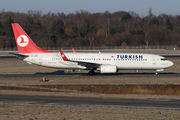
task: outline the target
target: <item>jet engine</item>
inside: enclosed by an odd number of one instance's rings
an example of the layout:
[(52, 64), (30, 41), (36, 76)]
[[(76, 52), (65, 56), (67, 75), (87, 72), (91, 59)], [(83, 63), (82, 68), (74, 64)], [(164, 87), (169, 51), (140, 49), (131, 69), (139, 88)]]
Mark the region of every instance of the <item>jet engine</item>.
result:
[(117, 71), (117, 66), (113, 65), (101, 65), (100, 72), (103, 73), (116, 73)]

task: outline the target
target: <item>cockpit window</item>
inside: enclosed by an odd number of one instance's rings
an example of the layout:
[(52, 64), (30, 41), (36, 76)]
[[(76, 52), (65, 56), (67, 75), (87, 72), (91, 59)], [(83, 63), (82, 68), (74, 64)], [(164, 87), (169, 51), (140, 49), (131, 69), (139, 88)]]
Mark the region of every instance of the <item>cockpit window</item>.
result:
[(165, 58), (161, 58), (161, 60), (163, 60), (164, 61), (168, 59)]

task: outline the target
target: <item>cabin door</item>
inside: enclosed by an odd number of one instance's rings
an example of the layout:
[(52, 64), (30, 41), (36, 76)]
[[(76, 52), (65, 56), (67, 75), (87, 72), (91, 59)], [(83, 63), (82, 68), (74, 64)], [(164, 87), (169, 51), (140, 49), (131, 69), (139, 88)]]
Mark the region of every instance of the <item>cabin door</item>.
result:
[(42, 62), (42, 56), (39, 56), (39, 63), (41, 66)]
[(155, 65), (156, 65), (156, 57), (153, 57), (152, 60), (152, 64)]

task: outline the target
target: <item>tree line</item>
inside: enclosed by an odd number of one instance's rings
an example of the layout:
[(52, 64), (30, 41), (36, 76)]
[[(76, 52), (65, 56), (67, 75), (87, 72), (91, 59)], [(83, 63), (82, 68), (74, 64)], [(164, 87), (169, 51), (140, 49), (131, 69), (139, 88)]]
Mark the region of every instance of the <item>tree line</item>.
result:
[(150, 8), (149, 13), (146, 17), (141, 17), (133, 11), (129, 12), (120, 11), (112, 13), (106, 11), (103, 13), (91, 13), (83, 10), (68, 14), (60, 13), (51, 13), (51, 12), (42, 15), (42, 11), (36, 11), (30, 10), (26, 13), (0, 11), (0, 48), (12, 48), (16, 47), (16, 45), (12, 29), (11, 24), (15, 22), (20, 24), (21, 26), (39, 47), (62, 47), (101, 46), (143, 46), (170, 45), (176, 45), (180, 46), (180, 15), (173, 16), (165, 14), (161, 14), (158, 16), (153, 15)]

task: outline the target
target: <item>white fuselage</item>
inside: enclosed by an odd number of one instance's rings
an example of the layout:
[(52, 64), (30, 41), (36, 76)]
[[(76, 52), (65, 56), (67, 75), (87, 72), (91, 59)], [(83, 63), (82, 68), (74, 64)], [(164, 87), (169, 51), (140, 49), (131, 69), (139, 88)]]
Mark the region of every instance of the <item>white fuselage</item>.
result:
[[(68, 69), (89, 69), (89, 70), (93, 68), (95, 70), (102, 65), (116, 65), (118, 70), (123, 69), (134, 69), (138, 70), (143, 69), (148, 69), (150, 70), (155, 69), (153, 70), (163, 69), (167, 68), (173, 65), (173, 62), (170, 61), (161, 56), (157, 55), (150, 54), (130, 53), (65, 53), (66, 56), (69, 60), (78, 61), (78, 62), (66, 61), (63, 60), (60, 54), (61, 53), (32, 53), (27, 55), (29, 55), (30, 56), (25, 58), (19, 57), (19, 59), (23, 59), (26, 62), (53, 68)], [(84, 67), (83, 63), (90, 63), (89, 67), (87, 64)], [(80, 61), (83, 64), (79, 64)]]

